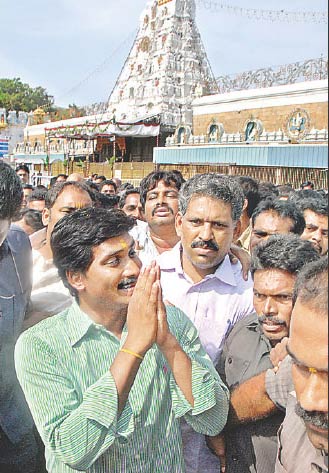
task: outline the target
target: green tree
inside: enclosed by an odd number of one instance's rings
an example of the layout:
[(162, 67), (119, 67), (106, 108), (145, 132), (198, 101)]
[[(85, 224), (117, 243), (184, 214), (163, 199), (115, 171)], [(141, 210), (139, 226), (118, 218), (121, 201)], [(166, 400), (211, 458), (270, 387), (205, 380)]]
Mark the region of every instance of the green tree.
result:
[(35, 88), (30, 87), (28, 84), (22, 82), (20, 78), (9, 79), (5, 78), (0, 78), (0, 107), (4, 107), (8, 110), (12, 110), (29, 112), (39, 107), (43, 108), (45, 112), (49, 112), (53, 111), (54, 98), (50, 95), (47, 92), (44, 88), (39, 86)]

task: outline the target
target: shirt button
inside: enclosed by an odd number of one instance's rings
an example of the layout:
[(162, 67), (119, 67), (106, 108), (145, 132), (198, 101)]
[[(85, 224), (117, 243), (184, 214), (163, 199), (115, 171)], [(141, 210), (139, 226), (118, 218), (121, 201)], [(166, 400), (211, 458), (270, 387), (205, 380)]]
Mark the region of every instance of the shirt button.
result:
[(232, 364), (233, 360), (230, 356), (228, 359), (228, 364)]

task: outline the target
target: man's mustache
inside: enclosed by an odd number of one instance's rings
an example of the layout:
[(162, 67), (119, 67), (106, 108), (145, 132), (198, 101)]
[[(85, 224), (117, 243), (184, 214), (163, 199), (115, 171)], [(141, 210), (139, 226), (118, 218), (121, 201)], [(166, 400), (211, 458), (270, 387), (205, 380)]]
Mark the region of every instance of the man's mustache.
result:
[(324, 430), (328, 430), (329, 426), (328, 425), (328, 414), (323, 412), (315, 411), (307, 411), (301, 407), (300, 403), (297, 403), (295, 410), (296, 414), (306, 423), (308, 423), (314, 426)]
[(152, 211), (152, 217), (155, 216), (156, 212), (160, 209), (158, 208), (163, 208), (165, 207), (168, 211), (172, 213), (172, 215), (176, 215), (175, 214), (172, 208), (165, 204), (157, 204), (155, 208)]
[(280, 325), (284, 326), (287, 323), (283, 320), (277, 317), (265, 315), (264, 314), (260, 316), (259, 317), (258, 319), (259, 323), (263, 324), (267, 322), (270, 324)]
[(207, 241), (202, 240), (198, 240), (193, 242), (192, 241), (191, 248), (193, 249), (197, 248), (210, 249), (215, 251), (219, 251), (219, 247), (215, 241), (211, 240)]
[(118, 289), (126, 289), (124, 288), (129, 287), (133, 284), (135, 285), (137, 282), (137, 278), (135, 277), (131, 277), (133, 278), (127, 278), (121, 281), (118, 285)]

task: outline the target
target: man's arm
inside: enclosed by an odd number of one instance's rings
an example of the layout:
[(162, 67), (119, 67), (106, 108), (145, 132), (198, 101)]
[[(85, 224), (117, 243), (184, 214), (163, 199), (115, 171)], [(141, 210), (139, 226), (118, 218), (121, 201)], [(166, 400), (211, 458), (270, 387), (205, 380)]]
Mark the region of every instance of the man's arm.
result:
[(129, 304), (127, 319), (128, 333), (128, 337), (122, 349), (127, 351), (119, 351), (110, 368), (110, 371), (114, 379), (117, 388), (118, 398), (118, 415), (120, 416), (126, 404), (130, 391), (143, 358), (146, 353), (155, 342), (158, 328), (158, 301), (160, 289), (157, 279), (157, 271), (154, 266), (147, 268), (139, 277)]
[(232, 427), (238, 424), (246, 423), (265, 418), (277, 413), (277, 408), (266, 392), (265, 380), (266, 378), (266, 372), (263, 372), (241, 384), (231, 392), (230, 407), (228, 419), (228, 427)]
[[(144, 355), (155, 341), (157, 326), (157, 310), (158, 286), (155, 282), (156, 275), (149, 267), (139, 279), (129, 305), (127, 325), (129, 334), (122, 348), (128, 351), (121, 351), (117, 354), (107, 372), (98, 380), (79, 395), (75, 385), (76, 379), (61, 361), (61, 353), (56, 353), (56, 346), (63, 350), (62, 344), (53, 346), (33, 329), (26, 331), (17, 342), (15, 357), (17, 375), (37, 426), (45, 443), (60, 460), (74, 469), (85, 471), (111, 446), (117, 437), (131, 435), (134, 430), (133, 414), (130, 404), (126, 402)], [(86, 363), (86, 377), (88, 380), (88, 370), (93, 368)]]
[(291, 373), (291, 359), (288, 355), (281, 363), (280, 366), (274, 369), (270, 369), (248, 380), (237, 387), (231, 394), (230, 409), (228, 421), (228, 426), (233, 426), (238, 424), (250, 422), (268, 417), (274, 414), (280, 410), (285, 410), (287, 400), (289, 394), (293, 389), (293, 385)]

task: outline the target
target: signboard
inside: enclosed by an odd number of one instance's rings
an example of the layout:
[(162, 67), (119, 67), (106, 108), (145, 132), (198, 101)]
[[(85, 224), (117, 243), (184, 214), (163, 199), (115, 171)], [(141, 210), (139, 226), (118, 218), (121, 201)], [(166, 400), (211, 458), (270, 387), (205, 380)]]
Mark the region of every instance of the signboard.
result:
[(8, 155), (9, 149), (9, 140), (8, 138), (4, 138), (0, 137), (0, 158), (2, 158), (5, 156), (3, 155)]

